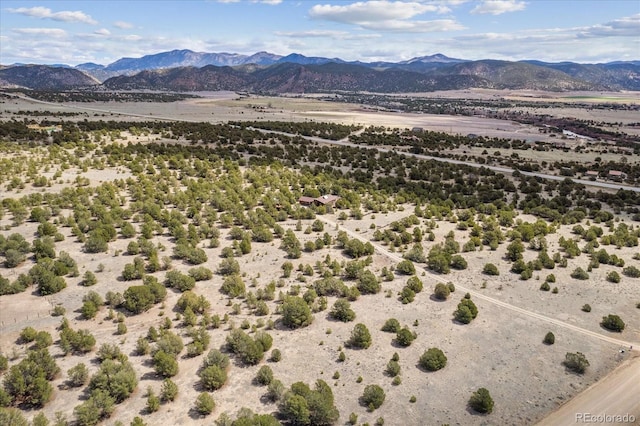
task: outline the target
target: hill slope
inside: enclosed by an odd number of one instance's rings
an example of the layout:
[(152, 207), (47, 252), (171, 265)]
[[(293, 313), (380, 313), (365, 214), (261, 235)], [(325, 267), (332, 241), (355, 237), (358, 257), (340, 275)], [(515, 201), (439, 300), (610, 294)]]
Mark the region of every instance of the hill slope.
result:
[(101, 83), (95, 79), (76, 69), (46, 66), (44, 65), (27, 65), (25, 66), (13, 66), (0, 69), (0, 86), (24, 87), (39, 90), (65, 90), (98, 85)]

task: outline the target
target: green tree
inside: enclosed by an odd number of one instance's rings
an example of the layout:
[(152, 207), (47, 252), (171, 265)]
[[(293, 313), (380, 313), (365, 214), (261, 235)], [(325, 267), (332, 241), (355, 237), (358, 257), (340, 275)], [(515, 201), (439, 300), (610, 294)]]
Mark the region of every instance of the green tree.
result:
[(364, 406), (368, 408), (369, 411), (372, 411), (380, 407), (383, 403), (386, 397), (384, 390), (378, 385), (372, 384), (365, 387), (363, 394), (360, 399), (360, 403)]
[(610, 314), (602, 318), (601, 326), (611, 331), (622, 332), (625, 327), (625, 323), (618, 315)]
[(407, 275), (414, 275), (415, 273), (415, 268), (414, 264), (410, 261), (405, 259), (398, 263), (396, 267), (396, 272), (400, 274)]
[(281, 268), (283, 271), (283, 276), (284, 278), (288, 278), (290, 277), (294, 267), (292, 263), (288, 261), (287, 261), (282, 264)]
[(29, 423), (24, 416), (20, 410), (15, 408), (6, 408), (0, 406), (0, 424), (10, 426), (29, 426)]
[(396, 340), (397, 344), (403, 347), (407, 347), (411, 345), (411, 343), (415, 340), (417, 336), (415, 332), (412, 332), (409, 328), (405, 326), (397, 332), (396, 336)]
[(555, 336), (552, 332), (548, 332), (545, 336), (543, 343), (547, 344), (548, 345), (553, 345), (555, 342)]
[(261, 385), (265, 386), (270, 384), (273, 380), (273, 372), (272, 370), (269, 366), (265, 365), (258, 370), (255, 380), (259, 385)]
[(441, 369), (445, 367), (447, 362), (447, 358), (443, 352), (438, 348), (430, 348), (423, 353), (419, 360), (419, 365), (426, 370), (431, 371), (436, 371)]
[(170, 377), (175, 376), (178, 372), (179, 368), (178, 363), (173, 355), (167, 353), (162, 350), (159, 350), (154, 354), (153, 359), (154, 368), (157, 374), (164, 377)]
[(200, 377), (202, 386), (206, 391), (214, 391), (222, 387), (225, 383), (227, 379), (227, 374), (225, 369), (223, 369), (216, 365), (211, 365), (203, 369), (198, 373)]
[(585, 355), (580, 352), (573, 353), (567, 352), (565, 356), (565, 359), (563, 363), (567, 369), (579, 374), (583, 374), (588, 366), (590, 365)]
[(378, 279), (372, 272), (368, 270), (364, 270), (358, 277), (357, 287), (361, 294), (375, 294), (379, 292), (381, 288), (380, 283)]
[(366, 349), (371, 345), (372, 341), (371, 335), (367, 327), (361, 323), (357, 323), (351, 333), (348, 343), (351, 347), (362, 349)]
[(393, 318), (391, 318), (386, 321), (381, 330), (386, 332), (397, 333), (401, 328), (401, 326), (397, 319)]
[(125, 290), (123, 297), (124, 299), (124, 307), (129, 311), (135, 314), (139, 314), (148, 310), (152, 307), (155, 301), (155, 297), (150, 286), (144, 285), (140, 285), (138, 286), (132, 286)]
[(78, 387), (82, 386), (86, 384), (89, 377), (89, 373), (88, 369), (84, 363), (80, 363), (75, 366), (69, 369), (67, 373), (68, 377), (68, 383), (73, 387)]
[(212, 413), (215, 408), (215, 402), (213, 398), (210, 393), (205, 392), (201, 392), (196, 399), (195, 407), (198, 412), (202, 415), (208, 415)]
[(169, 378), (165, 378), (162, 383), (161, 387), (160, 398), (162, 402), (167, 402), (175, 400), (178, 393), (178, 388), (177, 384), (170, 379)]
[(487, 275), (495, 276), (499, 276), (499, 271), (496, 265), (492, 263), (488, 263), (484, 265), (483, 269), (483, 273)]
[(314, 320), (310, 309), (306, 302), (301, 297), (295, 296), (286, 297), (281, 307), (282, 319), (284, 325), (290, 328), (294, 329), (308, 326)]
[(434, 289), (434, 295), (436, 299), (441, 300), (445, 300), (449, 297), (450, 293), (449, 287), (446, 284), (442, 283), (437, 283)]
[(463, 298), (457, 307), (456, 311), (454, 312), (454, 316), (457, 321), (461, 323), (466, 324), (470, 323), (474, 319), (475, 319), (478, 313), (478, 309), (474, 303), (471, 299)]
[(330, 317), (339, 321), (348, 322), (354, 320), (356, 315), (354, 311), (351, 309), (349, 301), (346, 299), (341, 298), (336, 300), (330, 313)]
[(485, 388), (480, 388), (473, 393), (469, 401), (469, 406), (477, 412), (486, 414), (490, 414), (493, 410), (494, 402), (490, 395), (489, 391)]

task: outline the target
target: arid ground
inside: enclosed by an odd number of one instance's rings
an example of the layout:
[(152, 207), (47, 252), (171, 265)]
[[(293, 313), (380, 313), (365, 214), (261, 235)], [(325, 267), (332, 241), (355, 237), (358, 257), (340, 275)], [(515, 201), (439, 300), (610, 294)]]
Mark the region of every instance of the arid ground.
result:
[[(126, 318), (127, 334), (115, 335), (116, 323), (108, 319), (104, 307), (93, 320), (84, 320), (78, 311), (87, 290), (124, 292), (131, 283), (120, 280), (121, 271), (133, 258), (124, 254), (129, 240), (119, 239), (109, 244), (108, 253), (86, 254), (68, 228), (59, 228), (66, 239), (56, 244), (56, 251), (66, 251), (78, 262), (80, 277), (66, 278), (69, 287), (56, 294), (42, 298), (31, 289), (19, 294), (0, 296), (0, 351), (11, 358), (10, 365), (20, 360), (27, 347), (16, 342), (24, 326), (50, 332), (56, 339), (61, 318), (50, 316), (54, 306), (63, 305), (73, 329), (89, 329), (99, 344), (116, 342), (133, 363), (140, 380), (134, 395), (120, 404), (106, 424), (127, 423), (139, 415), (150, 425), (211, 424), (223, 411), (233, 416), (243, 406), (261, 413), (276, 412), (276, 405), (262, 402), (266, 389), (252, 382), (261, 365), (270, 365), (276, 377), (287, 386), (299, 380), (311, 384), (320, 378), (331, 384), (340, 416), (338, 424), (345, 424), (351, 412), (358, 414), (358, 424), (374, 424), (381, 416), (387, 425), (532, 425), (543, 419), (545, 425), (570, 424), (571, 411), (591, 406), (618, 387), (618, 367), (637, 375), (640, 364), (636, 349), (640, 349), (640, 279), (624, 277), (617, 285), (604, 279), (614, 266), (601, 265), (584, 281), (569, 277), (576, 266), (586, 268), (589, 261), (586, 254), (569, 260), (566, 268), (536, 271), (532, 279), (522, 282), (504, 259), (506, 243), (494, 251), (487, 249), (462, 254), (469, 268), (446, 275), (432, 275), (423, 264), (415, 264), (425, 289), (410, 304), (402, 304), (397, 298), (408, 277), (396, 274), (392, 281), (383, 282), (380, 294), (362, 296), (351, 304), (357, 319), (343, 324), (328, 318), (328, 311), (315, 313), (311, 326), (291, 331), (278, 324), (277, 301), (269, 302), (270, 314), (262, 319), (275, 321), (273, 348), (281, 350), (283, 360), (246, 367), (232, 361), (227, 385), (213, 393), (217, 409), (206, 419), (192, 413), (193, 402), (200, 391), (196, 374), (203, 357), (179, 358), (180, 371), (173, 379), (180, 388), (177, 400), (148, 415), (145, 409), (147, 387), (159, 392), (161, 380), (154, 374), (149, 358), (134, 355), (137, 337), (145, 336), (150, 325), (158, 326), (165, 317), (175, 318), (172, 308), (181, 294), (170, 291), (163, 307), (157, 305), (147, 312)], [(70, 119), (119, 119), (131, 120), (158, 117), (194, 121), (225, 122), (231, 120), (321, 121), (407, 128), (418, 126), (437, 131), (515, 138), (546, 138), (536, 128), (492, 119), (373, 112), (359, 105), (336, 104), (312, 99), (243, 97), (227, 93), (170, 104), (148, 103), (76, 104), (79, 109), (13, 100), (2, 104), (2, 120), (14, 118), (19, 110), (75, 111), (85, 113)], [(238, 259), (246, 282), (260, 288), (281, 277), (286, 255), (276, 239), (273, 243), (253, 243), (252, 252)], [(50, 349), (62, 371), (54, 383), (54, 397), (42, 410), (51, 420), (58, 411), (73, 419), (73, 409), (86, 397), (81, 390), (65, 389), (66, 370), (83, 361), (92, 373), (96, 371), (95, 354), (63, 356), (55, 343)], [(335, 239), (340, 229), (369, 242), (375, 231), (412, 214), (414, 205), (402, 205), (400, 209), (383, 213), (366, 212), (362, 219), (339, 220), (338, 212), (321, 216), (327, 232)], [(220, 293), (222, 279), (218, 275), (198, 283), (194, 290), (211, 301), (211, 313), (230, 313), (231, 322), (211, 331), (211, 348), (221, 348), (231, 326), (258, 319), (248, 308), (233, 316), (229, 298)], [(16, 198), (31, 193), (62, 190), (78, 177), (87, 177), (91, 186), (132, 176), (122, 168), (83, 171), (71, 167), (51, 188), (36, 188), (29, 184), (22, 190), (0, 188), (0, 198)], [(639, 419), (639, 399), (627, 397), (640, 394), (640, 381), (625, 381), (626, 396), (593, 408), (610, 415), (629, 413), (614, 410), (630, 410)], [(393, 335), (379, 330), (388, 318), (394, 318), (417, 333), (417, 339), (407, 349), (395, 345)], [(440, 347), (449, 359), (446, 368), (429, 374), (418, 367), (419, 356), (430, 347)], [(478, 415), (466, 406), (471, 394), (481, 386), (489, 389), (496, 405), (491, 415)], [(457, 304), (467, 290), (480, 310), (477, 318), (466, 326), (452, 319)], [(371, 413), (357, 401), (367, 384), (379, 384), (386, 392), (385, 404)], [(436, 221), (434, 242), (423, 241), (425, 252), (452, 231), (461, 245), (469, 239), (469, 231), (457, 230), (456, 224), (444, 219)], [(366, 323), (374, 343), (366, 350), (349, 349), (344, 346), (355, 323)], [(376, 243), (371, 270), (376, 274), (397, 264), (402, 255)], [(584, 375), (572, 374), (562, 365), (566, 352), (583, 352), (591, 363)], [(19, 233), (32, 242), (38, 224), (29, 222), (13, 228), (9, 214), (0, 219), (0, 234)], [(327, 257), (350, 260), (334, 246), (303, 255), (292, 263), (313, 265)], [(223, 228), (218, 249), (202, 245), (209, 259), (203, 266), (216, 271), (222, 248), (229, 246), (228, 231)], [(621, 333), (608, 332), (599, 325), (602, 316), (615, 313), (624, 319), (627, 328)], [(637, 247), (606, 247), (609, 252), (640, 268)], [(436, 301), (432, 293), (437, 281), (452, 281), (458, 289), (445, 301)], [(395, 352), (399, 353), (402, 383), (395, 386), (384, 368)], [(563, 225), (547, 237), (550, 253), (558, 250), (560, 237), (571, 238), (573, 225)], [(290, 292), (296, 285), (304, 287), (320, 277), (316, 274), (303, 282), (295, 273), (277, 291)], [(0, 268), (0, 275), (12, 280), (32, 266), (31, 260), (14, 269)], [(557, 293), (539, 291), (546, 274), (555, 273)], [(85, 270), (95, 272), (99, 283), (89, 288), (78, 285)], [(120, 143), (157, 141), (158, 136), (129, 136)], [(152, 241), (166, 247), (169, 256), (174, 242), (162, 234)], [(500, 276), (482, 275), (485, 263), (497, 264)], [(318, 233), (295, 232), (301, 243), (318, 238)], [(555, 333), (555, 345), (546, 345), (541, 342), (548, 331)], [(186, 272), (190, 266), (174, 260), (173, 268)], [(281, 226), (293, 230), (297, 221), (289, 219)], [(622, 214), (619, 219), (630, 226), (638, 226)], [(524, 261), (533, 259), (536, 253), (527, 249)], [(534, 216), (520, 215), (519, 220), (535, 222)], [(338, 362), (340, 350), (346, 352), (346, 361)], [(580, 310), (586, 303), (592, 307), (591, 313)], [(302, 230), (314, 221), (302, 220)], [(605, 118), (623, 122), (620, 115)], [(25, 416), (32, 418), (38, 411), (28, 411)], [(55, 170), (41, 171), (42, 175), (52, 175)], [(329, 296), (329, 309), (336, 299)], [(425, 219), (417, 226), (426, 229)], [(162, 281), (163, 271), (154, 274)], [(622, 97), (626, 94), (600, 95)]]

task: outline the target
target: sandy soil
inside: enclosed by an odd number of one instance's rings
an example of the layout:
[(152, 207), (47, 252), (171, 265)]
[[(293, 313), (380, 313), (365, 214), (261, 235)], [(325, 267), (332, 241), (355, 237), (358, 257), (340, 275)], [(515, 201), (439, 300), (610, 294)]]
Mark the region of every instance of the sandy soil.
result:
[[(243, 406), (259, 412), (274, 412), (277, 407), (260, 402), (266, 390), (251, 383), (260, 365), (269, 365), (286, 386), (301, 380), (311, 384), (320, 377), (332, 386), (343, 425), (352, 411), (359, 415), (359, 423), (373, 423), (381, 416), (388, 425), (527, 425), (536, 423), (620, 366), (626, 369), (629, 352), (620, 353), (620, 344), (596, 337), (592, 333), (640, 345), (640, 316), (634, 304), (640, 301), (639, 281), (624, 277), (620, 284), (607, 283), (604, 278), (613, 267), (604, 265), (592, 271), (589, 281), (576, 281), (569, 276), (575, 267), (589, 263), (585, 255), (569, 261), (569, 267), (540, 272), (528, 281), (520, 281), (503, 259), (506, 243), (494, 251), (486, 250), (462, 254), (469, 263), (468, 269), (437, 278), (425, 272), (424, 265), (416, 265), (426, 288), (412, 304), (402, 305), (396, 295), (406, 283), (406, 277), (396, 276), (392, 282), (384, 282), (382, 293), (362, 297), (351, 305), (357, 315), (354, 323), (339, 323), (328, 318), (327, 311), (316, 313), (313, 325), (295, 332), (277, 327), (270, 331), (284, 358), (278, 363), (263, 361), (258, 366), (244, 367), (232, 362), (227, 384), (213, 394), (218, 406), (213, 415), (205, 419), (194, 416), (190, 410), (199, 391), (197, 373), (202, 357), (180, 358), (180, 372), (173, 378), (180, 388), (179, 399), (153, 414), (146, 414), (144, 393), (149, 386), (157, 393), (161, 385), (146, 358), (132, 355), (137, 337), (146, 335), (149, 325), (158, 326), (165, 316), (176, 318), (171, 310), (180, 295), (170, 291), (164, 308), (156, 306), (145, 314), (126, 317), (127, 335), (115, 336), (116, 323), (107, 319), (105, 307), (94, 320), (83, 320), (77, 310), (89, 289), (104, 295), (108, 290), (122, 292), (130, 285), (139, 283), (118, 280), (124, 266), (133, 257), (115, 254), (126, 249), (129, 240), (120, 239), (110, 244), (109, 253), (85, 255), (67, 228), (60, 228), (67, 239), (56, 244), (57, 251), (68, 251), (80, 266), (80, 274), (104, 266), (95, 287), (86, 288), (79, 285), (80, 277), (66, 279), (69, 287), (54, 296), (40, 297), (30, 291), (0, 298), (0, 352), (10, 355), (12, 364), (18, 362), (27, 348), (15, 343), (21, 329), (29, 325), (57, 336), (55, 328), (61, 320), (50, 315), (54, 305), (64, 305), (73, 329), (89, 329), (100, 343), (118, 343), (134, 364), (140, 380), (136, 393), (119, 406), (107, 424), (120, 420), (127, 424), (138, 414), (149, 424), (209, 424), (223, 412), (234, 414)], [(222, 117), (280, 119), (320, 119), (325, 116), (349, 124), (349, 117), (372, 120), (371, 124), (412, 127), (415, 120), (429, 120), (444, 128), (455, 125), (457, 117), (381, 114), (357, 109), (332, 111), (299, 101), (291, 111), (269, 113), (237, 103), (258, 101), (218, 95), (206, 101), (224, 106), (201, 106), (194, 99), (178, 105), (120, 104), (116, 106), (147, 115), (175, 114), (199, 120), (207, 111), (217, 119)], [(253, 243), (253, 251), (239, 259), (247, 286), (255, 278), (255, 291), (280, 277), (285, 254), (276, 243)], [(63, 373), (52, 383), (56, 389), (53, 400), (42, 410), (51, 420), (57, 410), (72, 418), (73, 407), (82, 402), (81, 390), (63, 390), (67, 370), (82, 361), (93, 372), (97, 370), (94, 352), (83, 356), (63, 356), (55, 345), (50, 349)], [(381, 228), (412, 213), (412, 205), (403, 210), (341, 222), (339, 227), (368, 240), (373, 236), (370, 224)], [(227, 298), (220, 293), (221, 277), (198, 283), (195, 291), (211, 300), (211, 314), (231, 313)], [(413, 329), (419, 337), (408, 349), (395, 346), (392, 335), (379, 331), (383, 323), (392, 316)], [(478, 318), (466, 326), (455, 323), (451, 316), (466, 287), (472, 291), (480, 312)], [(44, 190), (57, 191), (78, 176), (87, 177), (91, 185), (123, 177), (122, 172), (69, 169), (59, 185)], [(479, 417), (466, 407), (469, 396), (480, 386), (489, 389), (496, 404), (494, 414)], [(381, 408), (369, 414), (357, 401), (365, 385), (374, 383), (384, 387), (388, 397)], [(416, 367), (420, 355), (430, 347), (440, 347), (448, 358), (447, 368), (428, 374)], [(363, 351), (343, 349), (355, 322), (365, 323), (373, 335), (373, 346)], [(581, 376), (568, 373), (561, 364), (566, 352), (586, 353), (591, 367)], [(467, 241), (469, 233), (455, 230), (455, 224), (438, 220), (435, 243), (423, 242), (425, 252), (452, 230), (461, 244)], [(452, 280), (459, 288), (447, 301), (437, 302), (430, 295), (438, 279)], [(610, 333), (598, 326), (602, 315), (618, 313), (628, 325), (623, 333)], [(36, 225), (30, 222), (11, 229), (9, 214), (0, 220), (0, 231), (4, 236), (16, 231), (33, 241)], [(348, 260), (334, 247), (305, 254), (293, 264), (313, 264), (327, 256)], [(402, 383), (394, 387), (383, 369), (395, 351), (400, 357)], [(373, 256), (372, 271), (378, 274), (382, 268), (396, 265), (398, 253), (380, 252)], [(222, 248), (231, 244), (223, 230), (219, 249), (204, 248), (209, 260), (203, 265), (215, 271)], [(553, 272), (557, 278), (558, 295), (537, 290), (546, 274)], [(491, 126), (510, 124), (470, 120), (461, 132), (491, 131)], [(230, 323), (219, 329), (210, 331), (212, 349), (223, 345)], [(240, 300), (232, 301), (244, 305), (240, 315), (230, 315), (236, 327), (246, 318), (254, 325), (258, 320)], [(631, 258), (638, 248), (606, 249), (638, 267), (640, 262)], [(563, 225), (557, 233), (548, 237), (551, 252), (556, 251), (559, 236), (570, 236), (571, 227)], [(10, 279), (28, 271), (32, 262), (27, 262), (12, 271), (0, 266), (0, 274)], [(486, 262), (497, 264), (501, 274), (496, 278), (480, 274)], [(168, 249), (159, 256), (171, 255), (172, 242), (164, 235), (153, 238)], [(16, 197), (38, 190), (29, 185), (20, 192), (3, 192), (2, 197)], [(541, 343), (548, 330), (556, 334), (556, 343), (550, 347)], [(305, 284), (296, 280), (295, 274), (276, 292)], [(588, 391), (606, 395), (618, 385), (614, 383)], [(262, 319), (278, 320), (277, 301), (268, 303), (272, 313)], [(302, 244), (318, 236), (295, 232)], [(186, 272), (190, 266), (174, 261), (174, 268)], [(336, 360), (342, 348), (348, 357), (343, 364)], [(324, 230), (335, 237), (339, 229), (327, 225)], [(594, 308), (590, 314), (580, 311), (585, 302)], [(520, 312), (500, 305), (496, 301), (520, 308)], [(525, 252), (525, 261), (536, 256), (532, 251)], [(335, 222), (338, 215), (327, 215), (325, 219)], [(293, 228), (296, 222), (288, 221), (283, 226)], [(534, 221), (532, 216), (521, 216), (524, 221)], [(411, 396), (416, 396), (417, 403), (408, 402)], [(551, 424), (562, 417), (549, 417)], [(319, 278), (317, 272), (306, 284)], [(337, 370), (341, 378), (331, 379)], [(591, 396), (585, 404), (600, 398)], [(35, 104), (20, 109), (36, 109)], [(336, 298), (328, 298), (330, 308)], [(312, 222), (304, 220), (303, 229)], [(165, 273), (154, 274), (162, 280)], [(175, 330), (184, 335), (184, 327)], [(26, 413), (31, 419), (37, 412)]]

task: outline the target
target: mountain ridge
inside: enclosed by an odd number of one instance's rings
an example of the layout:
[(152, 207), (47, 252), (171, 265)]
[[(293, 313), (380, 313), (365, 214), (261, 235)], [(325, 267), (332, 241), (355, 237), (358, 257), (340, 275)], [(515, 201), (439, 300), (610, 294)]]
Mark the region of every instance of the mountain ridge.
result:
[[(22, 65), (0, 67), (0, 85), (53, 90), (101, 85), (113, 89), (141, 89), (182, 91), (219, 90), (242, 90), (279, 93), (285, 91), (301, 92), (343, 90), (392, 92), (397, 90), (410, 92), (463, 89), (473, 87), (561, 91), (578, 90), (640, 90), (640, 61), (617, 61), (605, 64), (582, 64), (571, 62), (550, 63), (536, 60), (510, 61), (487, 59), (474, 61), (449, 57), (440, 53), (416, 57), (400, 62), (378, 62), (345, 61), (339, 58), (309, 57), (296, 52), (283, 56), (263, 51), (250, 55), (231, 53), (208, 53), (182, 49), (148, 55), (138, 58), (122, 58), (107, 65), (84, 63), (72, 68), (68, 66)], [(44, 75), (46, 69), (51, 73), (48, 84)], [(69, 71), (80, 72), (83, 76)]]

